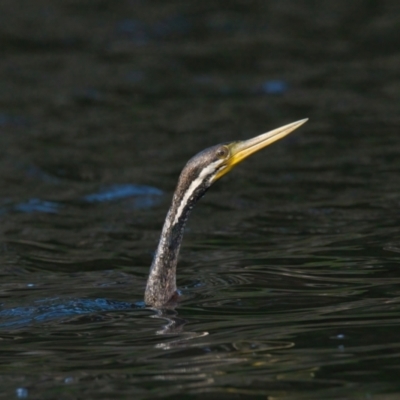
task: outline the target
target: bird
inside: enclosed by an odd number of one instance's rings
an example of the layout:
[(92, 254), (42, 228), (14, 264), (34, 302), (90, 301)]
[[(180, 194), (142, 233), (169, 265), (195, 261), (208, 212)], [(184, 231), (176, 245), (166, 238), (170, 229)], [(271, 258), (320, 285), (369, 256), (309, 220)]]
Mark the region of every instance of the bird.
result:
[(307, 118), (286, 125), (247, 140), (219, 144), (205, 149), (190, 159), (184, 167), (179, 177), (169, 210), (164, 223), (159, 241), (150, 269), (145, 291), (144, 301), (147, 306), (159, 309), (175, 303), (179, 297), (176, 282), (176, 271), (179, 253), (183, 237), (184, 228), (189, 215), (194, 206), (206, 192), (212, 184), (226, 174), (236, 165), (254, 153), (287, 135), (305, 123), (309, 119)]

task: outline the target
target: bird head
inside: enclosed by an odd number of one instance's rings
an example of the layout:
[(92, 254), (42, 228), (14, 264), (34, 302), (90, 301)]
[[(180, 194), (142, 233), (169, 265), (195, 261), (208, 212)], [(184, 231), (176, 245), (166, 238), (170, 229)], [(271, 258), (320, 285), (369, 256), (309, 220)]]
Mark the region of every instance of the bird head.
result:
[(304, 119), (281, 127), (247, 140), (220, 144), (206, 149), (199, 153), (189, 160), (181, 174), (181, 181), (190, 182), (190, 186), (194, 189), (199, 188), (207, 189), (213, 183), (231, 170), (235, 166), (245, 159), (263, 148), (284, 137), (305, 123), (309, 119)]

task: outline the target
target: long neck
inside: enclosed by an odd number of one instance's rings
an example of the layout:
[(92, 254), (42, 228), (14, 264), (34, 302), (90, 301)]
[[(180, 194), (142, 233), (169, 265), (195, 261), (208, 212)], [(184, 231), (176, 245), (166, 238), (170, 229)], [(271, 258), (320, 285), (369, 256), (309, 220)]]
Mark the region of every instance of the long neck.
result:
[(151, 266), (146, 288), (145, 293), (145, 300), (146, 304), (156, 307), (161, 307), (168, 304), (172, 298), (177, 295), (176, 280), (176, 267), (185, 225), (190, 212), (196, 203), (206, 192), (211, 185), (212, 179), (215, 175), (216, 167), (220, 164), (219, 160), (210, 163), (206, 158), (201, 166), (201, 162), (205, 156), (200, 153), (188, 162), (182, 171), (163, 227), (159, 243)]
[(159, 243), (151, 266), (146, 288), (145, 293), (145, 300), (146, 304), (157, 307), (165, 305), (177, 294), (176, 279), (176, 266), (184, 229), (188, 216), (195, 203), (202, 197), (206, 190), (193, 192), (187, 197), (187, 192), (182, 195), (176, 192), (173, 199), (172, 204), (167, 215), (162, 231)]

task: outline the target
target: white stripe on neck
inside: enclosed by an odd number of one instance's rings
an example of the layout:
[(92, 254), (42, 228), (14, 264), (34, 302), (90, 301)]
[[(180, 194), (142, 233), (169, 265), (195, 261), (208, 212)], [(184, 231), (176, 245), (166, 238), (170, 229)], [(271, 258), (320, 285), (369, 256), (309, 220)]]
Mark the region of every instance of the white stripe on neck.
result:
[(197, 178), (193, 181), (191, 183), (189, 187), (185, 193), (180, 203), (175, 215), (172, 225), (175, 225), (178, 221), (189, 199), (195, 191), (203, 182), (205, 177), (211, 173), (216, 170), (216, 166), (221, 163), (221, 159), (209, 164), (209, 165), (203, 169)]

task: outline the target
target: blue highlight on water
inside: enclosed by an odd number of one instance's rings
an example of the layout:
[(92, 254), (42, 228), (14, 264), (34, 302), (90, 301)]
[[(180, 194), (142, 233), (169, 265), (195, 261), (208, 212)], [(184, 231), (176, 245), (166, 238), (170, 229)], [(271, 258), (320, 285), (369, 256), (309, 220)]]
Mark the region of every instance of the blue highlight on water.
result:
[(11, 211), (26, 213), (38, 212), (45, 213), (57, 213), (62, 206), (61, 204), (54, 202), (41, 200), (36, 198), (33, 198), (24, 203), (19, 203), (10, 207)]
[(267, 80), (261, 84), (259, 90), (260, 88), (261, 93), (266, 94), (278, 95), (283, 94), (288, 91), (288, 83), (283, 80)]
[(66, 299), (55, 298), (47, 299), (37, 300), (34, 305), (23, 307), (17, 307), (0, 310), (0, 329), (7, 329), (12, 328), (17, 329), (35, 323), (42, 323), (48, 321), (87, 314), (96, 313), (137, 309), (145, 309), (145, 302), (138, 302), (134, 303), (104, 299), (105, 298), (89, 299)]
[[(78, 199), (78, 203), (88, 203), (93, 204), (100, 203), (104, 203), (121, 200), (129, 198), (134, 198), (134, 202), (133, 207), (136, 209), (144, 209), (153, 207), (158, 203), (163, 193), (161, 190), (154, 187), (144, 185), (124, 184), (117, 185), (111, 185), (97, 192), (89, 194)], [(65, 203), (43, 200), (38, 198), (31, 198), (28, 201), (1, 207), (0, 210), (0, 215), (12, 212), (27, 213), (40, 213), (53, 214), (57, 213), (67, 205)]]
[(22, 399), (28, 398), (28, 393), (29, 395), (28, 389), (21, 387), (16, 389), (16, 397)]
[(82, 200), (89, 203), (107, 202), (126, 198), (134, 196), (144, 196), (153, 195), (158, 196), (162, 195), (162, 191), (156, 188), (148, 186), (140, 185), (114, 185), (100, 191), (83, 197)]

